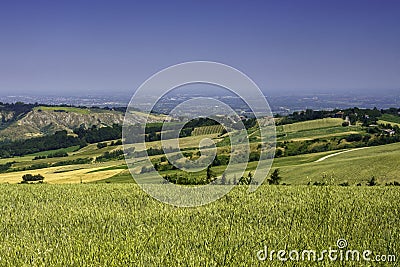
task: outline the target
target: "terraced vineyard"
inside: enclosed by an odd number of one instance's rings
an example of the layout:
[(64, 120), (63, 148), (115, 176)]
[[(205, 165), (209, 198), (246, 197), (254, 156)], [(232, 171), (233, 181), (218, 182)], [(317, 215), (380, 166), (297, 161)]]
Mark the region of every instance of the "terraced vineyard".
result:
[(213, 126), (209, 126), (199, 127), (195, 128), (193, 132), (192, 133), (193, 136), (197, 136), (213, 134), (217, 134), (222, 133), (223, 129), (224, 129), (222, 125), (211, 125)]

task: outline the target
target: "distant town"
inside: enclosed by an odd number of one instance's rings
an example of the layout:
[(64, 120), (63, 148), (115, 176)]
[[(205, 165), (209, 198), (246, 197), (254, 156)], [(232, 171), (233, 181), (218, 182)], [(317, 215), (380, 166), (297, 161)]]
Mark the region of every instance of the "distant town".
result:
[[(281, 115), (287, 115), (293, 112), (309, 109), (318, 110), (326, 110), (343, 109), (351, 107), (387, 109), (393, 107), (400, 107), (400, 90), (390, 90), (389, 92), (381, 91), (381, 94), (374, 94), (367, 92), (364, 94), (338, 91), (340, 92), (333, 91), (332, 93), (295, 93), (277, 94), (265, 95), (273, 113)], [(94, 107), (124, 107), (128, 105), (131, 95), (128, 93), (124, 94), (120, 93), (115, 95), (95, 95), (73, 96), (42, 96), (30, 95), (0, 96), (0, 102), (7, 103), (14, 103), (18, 102), (31, 103), (37, 103), (53, 105), (68, 105)], [(162, 113), (167, 113), (178, 104), (183, 102), (191, 98), (205, 95), (181, 94), (169, 94), (161, 99), (155, 107), (155, 111)], [(216, 95), (208, 94), (207, 97), (212, 97), (231, 106), (238, 113), (245, 113), (249, 111), (247, 106), (239, 97), (232, 95)]]

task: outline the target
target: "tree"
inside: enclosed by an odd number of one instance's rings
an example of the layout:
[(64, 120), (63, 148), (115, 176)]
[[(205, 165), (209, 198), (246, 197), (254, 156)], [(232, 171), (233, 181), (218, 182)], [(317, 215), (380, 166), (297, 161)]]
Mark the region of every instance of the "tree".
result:
[(374, 186), (378, 185), (375, 177), (373, 176), (370, 181), (367, 182), (367, 186)]
[(207, 168), (206, 173), (206, 178), (207, 182), (211, 182), (215, 177), (215, 175), (213, 171), (212, 172), (211, 167), (210, 164)]
[(228, 184), (227, 181), (226, 175), (224, 172), (221, 177), (221, 185), (225, 185)]
[(101, 149), (107, 147), (107, 143), (98, 143), (97, 146), (98, 149)]
[(44, 180), (44, 177), (40, 174), (34, 175), (30, 174), (26, 174), (22, 176), (23, 182), (23, 183), (34, 182), (40, 182)]
[(281, 178), (279, 172), (280, 172), (279, 169), (275, 169), (273, 173), (271, 174), (270, 179), (267, 180), (270, 185), (279, 185)]
[(253, 176), (251, 172), (249, 172), (247, 177), (241, 177), (239, 181), (239, 184), (242, 185), (250, 185), (252, 181)]
[(233, 185), (237, 185), (238, 181), (237, 183), (236, 173), (233, 178)]

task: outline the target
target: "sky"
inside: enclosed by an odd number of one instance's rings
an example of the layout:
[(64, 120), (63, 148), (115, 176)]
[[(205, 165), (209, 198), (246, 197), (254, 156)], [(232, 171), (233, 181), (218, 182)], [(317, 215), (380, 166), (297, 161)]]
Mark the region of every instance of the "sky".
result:
[(51, 1), (38, 0), (25, 1), (1, 0), (0, 5), (0, 95), (77, 95), (127, 93), (132, 92), (150, 76), (166, 67), (187, 61), (206, 60), (224, 63), (236, 68), (248, 75), (266, 94), (275, 92), (298, 91), (330, 92), (334, 90), (371, 90), (394, 89), (400, 91), (400, 1), (390, 0), (381, 1), (361, 0), (310, 1), (306, 0), (248, 1), (94, 1), (85, 0)]

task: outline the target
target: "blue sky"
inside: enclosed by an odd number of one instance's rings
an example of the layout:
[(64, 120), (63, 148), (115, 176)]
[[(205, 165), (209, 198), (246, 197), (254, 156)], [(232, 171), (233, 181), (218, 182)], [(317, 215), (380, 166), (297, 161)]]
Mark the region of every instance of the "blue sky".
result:
[(332, 90), (400, 89), (400, 1), (387, 0), (333, 1), (160, 1), (40, 1), (14, 1), (2, 0), (0, 4), (0, 95), (19, 94), (96, 94), (132, 91), (151, 75), (168, 66), (187, 61), (198, 60), (218, 61), (235, 67), (247, 74), (266, 92), (313, 90), (319, 92), (328, 92)]

